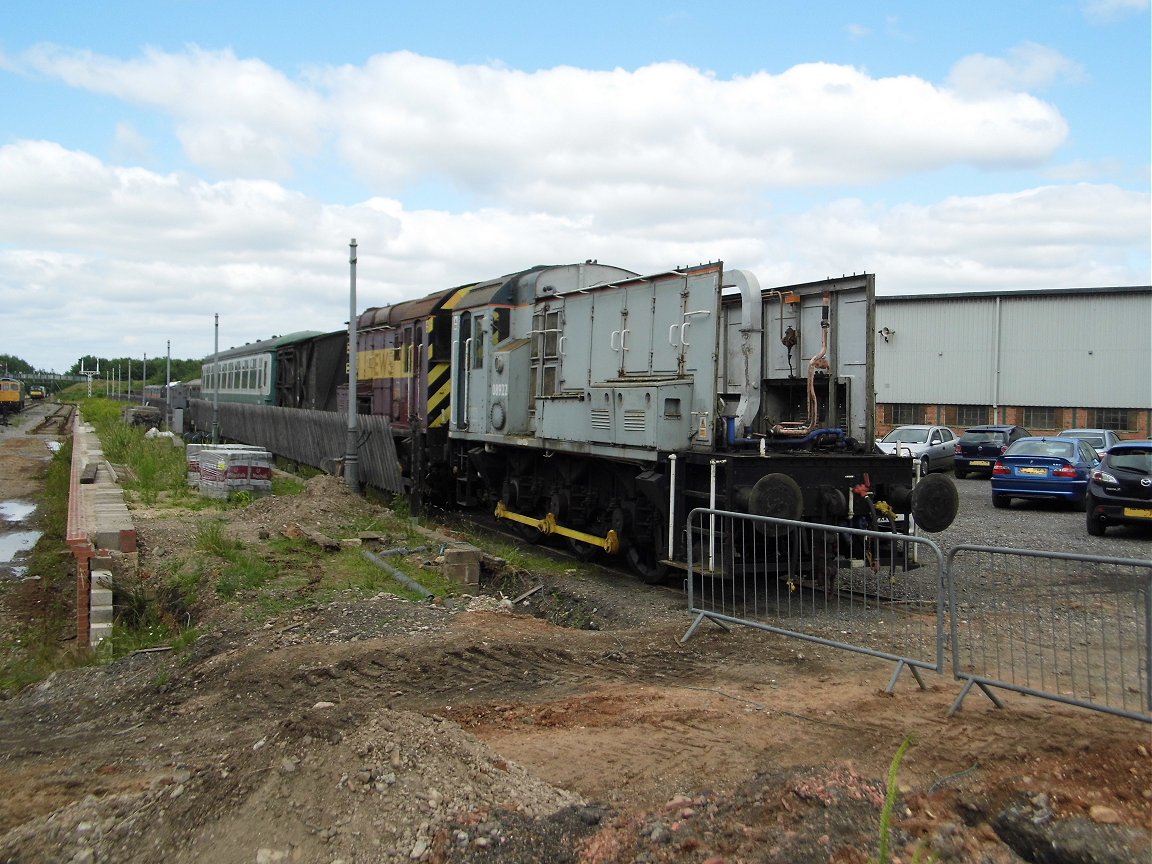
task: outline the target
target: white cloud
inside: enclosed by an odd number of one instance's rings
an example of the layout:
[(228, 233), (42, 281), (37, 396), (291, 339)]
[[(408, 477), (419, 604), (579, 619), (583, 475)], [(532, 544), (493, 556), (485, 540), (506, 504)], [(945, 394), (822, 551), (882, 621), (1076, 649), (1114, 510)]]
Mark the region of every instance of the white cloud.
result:
[(966, 99), (986, 99), (1000, 93), (1041, 90), (1059, 81), (1082, 81), (1084, 69), (1054, 49), (1033, 43), (1027, 43), (1009, 50), (1007, 57), (991, 57), (981, 54), (966, 56), (954, 65), (949, 76), (949, 85)]
[(1149, 0), (1082, 0), (1081, 7), (1086, 17), (1091, 21), (1102, 23), (1108, 23), (1148, 10), (1149, 6)]
[(874, 78), (853, 67), (823, 63), (800, 64), (779, 74), (759, 73), (724, 80), (680, 63), (659, 63), (631, 70), (595, 71), (562, 66), (531, 73), (489, 65), (459, 65), (406, 52), (376, 55), (362, 66), (316, 67), (294, 82), (264, 63), (192, 47), (180, 55), (150, 51), (132, 62), (44, 47), (24, 55), (24, 62), (43, 74), (138, 104), (158, 107), (172, 116), (189, 159), (212, 170), (241, 176), (288, 177), (296, 160), (315, 155), (329, 134), (352, 169), (377, 192), (397, 194), (423, 178), (438, 177), (479, 201), (548, 208), (558, 193), (568, 206), (587, 210), (600, 200), (596, 182), (613, 186), (623, 180), (668, 201), (695, 186), (735, 196), (749, 189), (870, 182), (955, 164), (996, 167), (1043, 163), (1065, 139), (1068, 128), (1057, 109), (1022, 90), (1068, 71), (1070, 65), (1048, 49), (1027, 45), (1008, 60), (962, 63), (955, 91), (912, 76)]
[(316, 153), (323, 138), (323, 104), (317, 95), (259, 60), (239, 59), (230, 51), (206, 51), (192, 45), (182, 53), (166, 53), (151, 48), (135, 60), (123, 61), (89, 52), (69, 52), (51, 45), (40, 45), (19, 57), (21, 66), (79, 88), (110, 95), (135, 105), (159, 108), (176, 120), (176, 132), (188, 155), (196, 163), (220, 172), (277, 177), (290, 177), (295, 159)]
[(994, 195), (949, 198), (928, 206), (902, 205), (883, 207), (845, 199), (804, 214), (795, 227), (797, 247), (810, 259), (826, 259), (833, 270), (835, 260), (846, 266), (863, 259), (876, 274), (879, 293), (900, 293), (1149, 284), (1150, 241), (1148, 228), (1152, 221), (1152, 196), (1109, 185), (1081, 185), (1044, 187)]
[(152, 143), (130, 123), (121, 122), (116, 124), (112, 149), (113, 158), (122, 163), (135, 163), (139, 162), (148, 163), (153, 161), (152, 148)]

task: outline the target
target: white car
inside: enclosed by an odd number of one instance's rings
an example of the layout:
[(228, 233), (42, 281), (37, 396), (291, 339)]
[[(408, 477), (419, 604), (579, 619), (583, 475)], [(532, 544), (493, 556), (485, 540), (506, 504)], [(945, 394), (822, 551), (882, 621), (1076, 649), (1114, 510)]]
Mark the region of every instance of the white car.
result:
[(911, 456), (919, 461), (922, 475), (934, 470), (952, 470), (954, 465), (955, 434), (947, 426), (925, 425), (903, 425), (894, 429), (876, 442), (879, 449), (889, 455)]

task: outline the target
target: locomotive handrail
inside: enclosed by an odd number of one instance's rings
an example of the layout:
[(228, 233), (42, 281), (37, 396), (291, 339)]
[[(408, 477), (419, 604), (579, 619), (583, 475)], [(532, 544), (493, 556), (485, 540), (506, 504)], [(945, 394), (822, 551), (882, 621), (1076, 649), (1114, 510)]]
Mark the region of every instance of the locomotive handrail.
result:
[(464, 343), (464, 368), (461, 375), (461, 405), (462, 409), (457, 427), (466, 429), (469, 425), (468, 407), (469, 379), (472, 362), (471, 351), (473, 338), (469, 336)]
[(697, 310), (683, 313), (684, 321), (679, 325), (680, 331), (680, 345), (686, 347), (690, 347), (690, 343), (686, 342), (686, 332), (691, 323), (687, 320), (690, 316), (701, 315), (711, 315), (711, 310), (703, 309), (705, 310)]

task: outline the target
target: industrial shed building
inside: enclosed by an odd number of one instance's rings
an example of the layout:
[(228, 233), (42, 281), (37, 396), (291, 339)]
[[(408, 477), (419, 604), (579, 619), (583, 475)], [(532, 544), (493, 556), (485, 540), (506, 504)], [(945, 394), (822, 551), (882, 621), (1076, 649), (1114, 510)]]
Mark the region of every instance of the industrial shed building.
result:
[(1069, 427), (1111, 428), (1125, 438), (1152, 438), (1152, 286), (1115, 287), (876, 297), (875, 370), (879, 436), (896, 426), (911, 423), (945, 424), (957, 430), (984, 423), (1019, 424), (1035, 434), (1053, 433)]

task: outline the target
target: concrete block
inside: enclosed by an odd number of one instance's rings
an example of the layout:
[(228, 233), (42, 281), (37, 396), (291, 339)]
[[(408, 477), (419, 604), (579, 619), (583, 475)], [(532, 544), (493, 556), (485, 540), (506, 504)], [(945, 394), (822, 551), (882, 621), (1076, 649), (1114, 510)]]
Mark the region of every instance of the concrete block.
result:
[(90, 623), (93, 627), (98, 624), (106, 624), (110, 626), (113, 622), (114, 616), (114, 608), (110, 605), (106, 606), (93, 606), (90, 611)]
[(113, 625), (110, 623), (92, 623), (89, 628), (89, 646), (94, 647), (105, 638), (110, 635)]
[(475, 547), (466, 545), (459, 545), (445, 550), (444, 555), (443, 573), (446, 578), (455, 583), (474, 586), (479, 584), (480, 564), (483, 554), (481, 550)]

